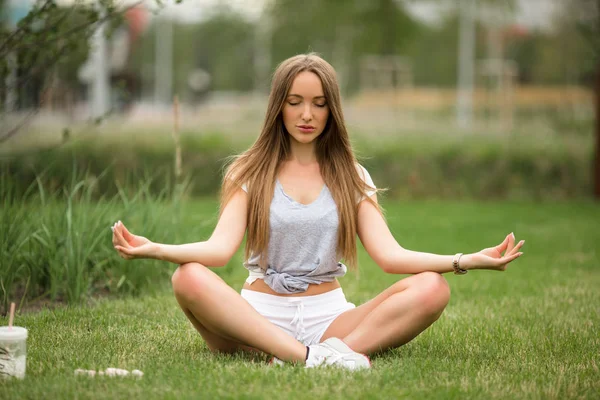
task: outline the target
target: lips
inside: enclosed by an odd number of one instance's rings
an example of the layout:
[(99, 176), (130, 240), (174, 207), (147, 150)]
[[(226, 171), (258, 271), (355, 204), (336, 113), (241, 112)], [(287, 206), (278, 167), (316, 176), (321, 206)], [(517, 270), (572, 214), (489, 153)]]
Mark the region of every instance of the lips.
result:
[(313, 126), (309, 125), (297, 125), (297, 127), (301, 132), (306, 133), (311, 133), (315, 131), (317, 129)]

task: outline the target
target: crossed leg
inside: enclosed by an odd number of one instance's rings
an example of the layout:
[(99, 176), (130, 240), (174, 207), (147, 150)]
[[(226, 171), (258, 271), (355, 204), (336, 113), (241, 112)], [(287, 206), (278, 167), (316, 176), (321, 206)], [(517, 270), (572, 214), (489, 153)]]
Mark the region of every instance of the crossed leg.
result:
[[(274, 355), (282, 360), (304, 362), (306, 349), (304, 345), (274, 325), (261, 315), (236, 292), (211, 270), (198, 263), (188, 263), (180, 266), (175, 272), (172, 279), (175, 296), (180, 306), (212, 351), (229, 352), (240, 350), (257, 350)], [(371, 354), (401, 345), (411, 340), (433, 323), (441, 314), (449, 301), (450, 293), (448, 284), (439, 273), (426, 272), (400, 280), (370, 301), (337, 317), (322, 336), (322, 341), (330, 337), (339, 337), (356, 352)]]
[(226, 284), (220, 277), (203, 265), (196, 263), (188, 263), (180, 266), (173, 275), (172, 282), (175, 296), (181, 308), (204, 339), (211, 351), (231, 353), (240, 350), (258, 350), (274, 355), (280, 359), (286, 361), (304, 362), (306, 354), (306, 347), (298, 341), (273, 324), (261, 315), (233, 289)]
[(440, 274), (433, 272), (425, 272), (408, 277), (397, 282), (371, 300), (356, 308), (345, 312), (335, 319), (325, 332), (321, 341), (331, 337), (341, 338), (354, 351), (366, 354), (372, 354), (403, 345), (414, 338), (439, 318), (449, 301), (450, 295), (450, 290), (446, 281)]

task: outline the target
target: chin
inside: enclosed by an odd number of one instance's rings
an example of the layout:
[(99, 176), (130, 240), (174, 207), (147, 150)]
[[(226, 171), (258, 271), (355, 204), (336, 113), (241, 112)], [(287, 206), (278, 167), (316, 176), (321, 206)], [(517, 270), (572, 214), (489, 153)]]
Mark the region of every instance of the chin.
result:
[(297, 134), (291, 134), (292, 139), (297, 142), (303, 144), (307, 144), (311, 143), (316, 140), (319, 135), (320, 134), (309, 134), (311, 135), (299, 133)]

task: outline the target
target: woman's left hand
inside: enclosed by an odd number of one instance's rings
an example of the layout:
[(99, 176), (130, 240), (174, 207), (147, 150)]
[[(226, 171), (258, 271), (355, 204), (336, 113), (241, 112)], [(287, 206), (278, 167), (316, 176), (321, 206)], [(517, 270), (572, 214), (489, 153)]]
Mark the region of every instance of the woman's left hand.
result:
[(506, 269), (507, 264), (524, 254), (519, 251), (524, 244), (524, 240), (519, 241), (515, 246), (516, 239), (513, 232), (506, 237), (502, 243), (494, 247), (484, 249), (476, 253), (463, 255), (460, 260), (460, 267), (467, 270), (474, 269), (484, 269), (502, 271)]

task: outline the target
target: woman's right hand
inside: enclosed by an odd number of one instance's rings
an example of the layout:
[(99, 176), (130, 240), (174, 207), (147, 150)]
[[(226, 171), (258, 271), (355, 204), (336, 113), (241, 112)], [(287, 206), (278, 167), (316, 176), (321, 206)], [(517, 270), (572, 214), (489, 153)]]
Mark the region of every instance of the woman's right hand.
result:
[(122, 222), (119, 221), (112, 226), (113, 236), (112, 241), (114, 247), (122, 258), (126, 259), (143, 258), (156, 258), (157, 254), (158, 246), (157, 244), (142, 236), (135, 235), (129, 232)]

